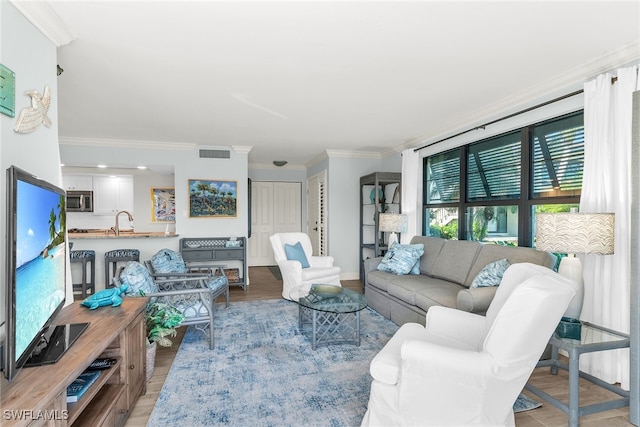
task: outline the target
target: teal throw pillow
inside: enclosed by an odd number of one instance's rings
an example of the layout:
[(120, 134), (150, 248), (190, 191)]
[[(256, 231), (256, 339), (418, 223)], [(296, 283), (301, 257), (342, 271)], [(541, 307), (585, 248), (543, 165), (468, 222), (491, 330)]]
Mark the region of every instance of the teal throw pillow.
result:
[(180, 253), (170, 249), (162, 249), (152, 256), (151, 261), (154, 272), (158, 274), (169, 273), (186, 273), (187, 271), (184, 261)]
[(505, 258), (486, 265), (476, 276), (470, 286), (471, 288), (486, 287), (496, 286), (500, 285), (504, 273), (510, 265), (509, 261)]
[(135, 261), (129, 261), (120, 275), (121, 283), (129, 285), (126, 291), (126, 296), (143, 296), (152, 293), (158, 292), (159, 288), (153, 280), (148, 270), (141, 264)]
[(300, 242), (298, 242), (294, 245), (285, 244), (285, 251), (287, 260), (294, 260), (300, 262), (303, 268), (309, 268), (310, 266), (304, 251)]
[(419, 266), (420, 258), (424, 253), (424, 244), (407, 245), (395, 244), (389, 249), (377, 267), (378, 270), (396, 274), (398, 275), (413, 274), (419, 274)]

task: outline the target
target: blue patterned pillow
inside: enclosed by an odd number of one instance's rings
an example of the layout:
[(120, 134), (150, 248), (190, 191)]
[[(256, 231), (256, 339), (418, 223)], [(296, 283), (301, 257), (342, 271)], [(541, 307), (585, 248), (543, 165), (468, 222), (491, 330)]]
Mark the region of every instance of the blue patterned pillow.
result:
[(226, 276), (214, 276), (209, 280), (207, 280), (206, 284), (208, 288), (214, 291), (226, 286), (228, 284), (228, 280)]
[(311, 267), (307, 259), (304, 251), (300, 242), (297, 242), (295, 245), (285, 244), (285, 251), (287, 260), (292, 260), (299, 261), (301, 264), (303, 269)]
[(420, 258), (418, 258), (411, 269), (409, 273), (411, 275), (419, 275), (420, 273)]
[(491, 263), (485, 266), (476, 276), (470, 286), (471, 288), (496, 286), (500, 285), (504, 273), (510, 265), (509, 261), (505, 258)]
[(389, 249), (377, 267), (378, 270), (396, 274), (399, 275), (410, 274), (416, 274), (412, 272), (416, 270), (416, 264), (417, 266), (417, 274), (419, 274), (419, 264), (420, 258), (424, 253), (424, 244), (407, 245), (395, 244)]
[(180, 253), (167, 248), (162, 249), (152, 256), (151, 263), (155, 273), (159, 274), (166, 273), (186, 273), (187, 271), (185, 263)]
[(150, 293), (154, 293), (159, 291), (159, 288), (153, 280), (148, 270), (140, 263), (133, 261), (129, 261), (120, 275), (120, 279), (123, 284), (127, 284), (129, 286), (126, 292), (126, 296), (137, 296), (146, 295)]

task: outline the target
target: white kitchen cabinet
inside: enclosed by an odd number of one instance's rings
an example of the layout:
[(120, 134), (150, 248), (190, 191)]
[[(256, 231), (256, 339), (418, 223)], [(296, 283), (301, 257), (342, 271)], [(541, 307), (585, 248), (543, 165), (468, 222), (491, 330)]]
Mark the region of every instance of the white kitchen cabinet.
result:
[(79, 190), (89, 191), (93, 190), (93, 180), (92, 176), (82, 175), (63, 175), (63, 186), (65, 190), (70, 190), (74, 191)]
[(120, 211), (125, 210), (133, 213), (133, 181), (132, 177), (108, 177), (94, 177), (93, 181), (94, 191), (94, 215), (112, 215)]

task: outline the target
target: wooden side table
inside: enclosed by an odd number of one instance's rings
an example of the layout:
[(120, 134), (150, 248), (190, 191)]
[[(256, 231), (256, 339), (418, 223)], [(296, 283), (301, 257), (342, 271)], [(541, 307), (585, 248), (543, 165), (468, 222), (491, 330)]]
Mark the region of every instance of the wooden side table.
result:
[[(557, 374), (558, 367), (569, 371), (569, 401), (568, 405), (545, 392), (529, 384), (525, 384), (525, 389), (555, 406), (569, 415), (569, 427), (575, 427), (579, 426), (579, 417), (587, 415), (630, 405), (629, 392), (612, 385), (579, 370), (579, 359), (581, 354), (585, 353), (624, 348), (629, 348), (630, 344), (629, 335), (586, 322), (582, 322), (581, 333), (581, 339), (577, 340), (557, 337), (554, 333), (549, 342), (552, 348), (551, 359), (540, 361), (536, 367), (551, 366), (551, 374)], [(579, 405), (579, 380), (580, 376), (585, 379), (622, 397), (618, 399), (582, 406)], [(569, 356), (569, 366), (558, 360), (559, 348), (567, 351)]]

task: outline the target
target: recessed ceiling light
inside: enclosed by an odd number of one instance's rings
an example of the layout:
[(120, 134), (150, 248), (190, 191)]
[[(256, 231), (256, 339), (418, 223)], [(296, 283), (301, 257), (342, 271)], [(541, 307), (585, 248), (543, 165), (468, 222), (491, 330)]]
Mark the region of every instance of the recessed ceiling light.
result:
[(107, 165), (99, 164), (96, 166), (99, 168), (107, 168)]
[(142, 170), (148, 169), (147, 168), (147, 167), (142, 165), (141, 166), (137, 166), (137, 169)]

